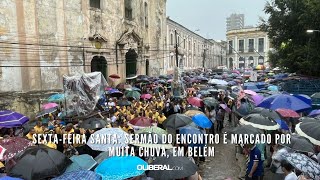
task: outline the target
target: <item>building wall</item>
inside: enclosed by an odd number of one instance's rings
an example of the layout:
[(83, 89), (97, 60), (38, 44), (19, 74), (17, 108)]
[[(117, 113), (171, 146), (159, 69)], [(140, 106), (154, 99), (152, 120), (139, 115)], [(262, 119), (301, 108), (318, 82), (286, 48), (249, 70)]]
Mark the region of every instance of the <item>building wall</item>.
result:
[[(267, 33), (262, 31), (258, 28), (249, 28), (247, 29), (236, 30), (228, 31), (227, 34), (227, 44), (228, 42), (227, 49), (227, 59), (228, 67), (231, 68), (241, 68), (241, 67), (245, 68), (250, 67), (251, 63), (252, 63), (250, 59), (253, 59), (253, 65), (254, 67), (258, 65), (259, 64), (263, 64), (268, 67), (268, 53), (270, 50), (270, 41), (269, 41)], [(259, 52), (259, 38), (263, 38), (264, 42), (263, 51)], [(249, 52), (249, 39), (253, 39), (254, 41), (253, 52)], [(243, 52), (239, 51), (239, 40), (244, 40), (244, 50)], [(245, 58), (244, 63), (241, 63), (241, 58)], [(232, 47), (230, 47), (229, 42), (232, 41)], [(233, 52), (229, 53), (229, 50)]]
[[(91, 72), (91, 61), (94, 56), (102, 56), (106, 59), (107, 69), (107, 76), (111, 74), (118, 74), (122, 77), (117, 83), (124, 80), (126, 76), (126, 54), (130, 48), (134, 49), (138, 55), (137, 62), (137, 74), (146, 74), (146, 59), (149, 59), (149, 75), (154, 76), (160, 74), (163, 69), (163, 51), (166, 33), (166, 0), (131, 0), (132, 20), (126, 20), (125, 15), (125, 0), (100, 0), (100, 8), (91, 8), (88, 0), (28, 0), (24, 1), (18, 0), (0, 0), (0, 92), (13, 91), (28, 91), (58, 89), (62, 89), (63, 75), (74, 75), (78, 73)], [(145, 25), (145, 9), (147, 9), (148, 26)], [(95, 40), (102, 44), (100, 49), (95, 46)], [(144, 7), (147, 2), (147, 8)]]

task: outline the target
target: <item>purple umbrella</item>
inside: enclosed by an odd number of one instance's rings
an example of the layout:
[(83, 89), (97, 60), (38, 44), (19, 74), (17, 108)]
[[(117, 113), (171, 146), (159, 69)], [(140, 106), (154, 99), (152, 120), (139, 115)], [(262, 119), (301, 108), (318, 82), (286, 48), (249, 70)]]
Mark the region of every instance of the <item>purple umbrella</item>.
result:
[(255, 105), (257, 105), (261, 103), (263, 101), (264, 97), (262, 95), (256, 94), (257, 95), (253, 95), (250, 97), (253, 101)]
[(29, 121), (29, 118), (19, 113), (8, 110), (4, 110), (0, 111), (0, 127), (10, 128), (13, 127), (17, 127), (22, 125), (28, 121)]
[(315, 117), (320, 115), (320, 109), (316, 109), (318, 110), (312, 110), (309, 114), (308, 116), (311, 117)]
[(220, 104), (219, 106), (223, 108), (226, 112), (230, 113), (231, 111), (232, 110), (228, 107), (227, 106), (226, 104)]

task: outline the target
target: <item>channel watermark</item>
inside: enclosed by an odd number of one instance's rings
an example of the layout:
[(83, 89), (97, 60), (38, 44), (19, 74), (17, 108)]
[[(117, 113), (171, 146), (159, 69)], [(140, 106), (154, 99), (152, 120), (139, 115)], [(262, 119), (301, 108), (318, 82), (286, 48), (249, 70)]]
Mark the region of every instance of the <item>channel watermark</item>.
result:
[(159, 170), (174, 171), (182, 171), (183, 169), (183, 167), (178, 166), (162, 165), (137, 165), (137, 170), (145, 170), (143, 171), (152, 170)]

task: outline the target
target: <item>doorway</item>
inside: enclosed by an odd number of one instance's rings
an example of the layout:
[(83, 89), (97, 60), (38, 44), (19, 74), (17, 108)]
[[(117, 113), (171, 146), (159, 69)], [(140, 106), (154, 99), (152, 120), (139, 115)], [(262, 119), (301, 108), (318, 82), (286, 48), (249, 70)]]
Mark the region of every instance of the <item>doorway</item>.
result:
[(101, 72), (103, 76), (107, 79), (107, 62), (104, 56), (94, 56), (92, 60), (91, 61), (91, 72)]
[(131, 75), (136, 75), (137, 71), (137, 61), (138, 55), (135, 51), (134, 49), (129, 49), (125, 56), (126, 58), (126, 75), (127, 77)]

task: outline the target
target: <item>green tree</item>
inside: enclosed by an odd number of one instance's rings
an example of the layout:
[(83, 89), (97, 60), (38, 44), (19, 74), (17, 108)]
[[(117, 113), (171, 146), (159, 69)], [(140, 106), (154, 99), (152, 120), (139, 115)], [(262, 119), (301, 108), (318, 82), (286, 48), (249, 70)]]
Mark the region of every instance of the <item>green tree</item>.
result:
[(276, 66), (287, 68), (289, 72), (295, 72), (308, 75), (320, 76), (320, 32), (307, 33), (306, 30), (311, 29), (320, 29), (320, 4), (319, 0), (271, 0), (265, 7), (264, 12), (270, 16), (267, 20), (262, 20), (261, 28), (267, 32), (274, 49), (269, 55), (270, 62), (274, 68)]

